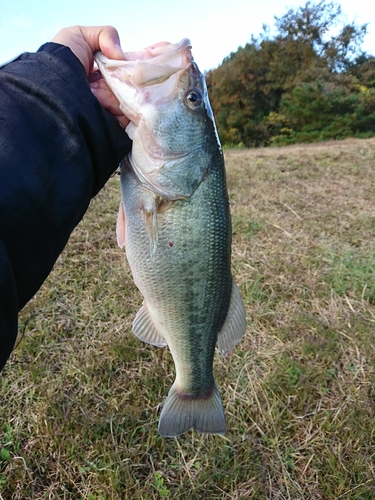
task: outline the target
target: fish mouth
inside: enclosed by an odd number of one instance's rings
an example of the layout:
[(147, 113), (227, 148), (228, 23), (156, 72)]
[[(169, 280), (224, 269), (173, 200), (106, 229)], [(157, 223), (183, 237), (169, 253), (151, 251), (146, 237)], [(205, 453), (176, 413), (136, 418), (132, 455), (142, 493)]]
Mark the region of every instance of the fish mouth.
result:
[[(140, 71), (136, 77), (133, 73), (134, 83), (142, 86), (156, 83), (155, 78), (155, 73), (156, 66), (160, 66), (162, 74), (164, 71), (163, 81), (171, 75), (167, 76), (169, 72), (174, 73), (179, 71), (184, 68), (188, 67), (193, 62), (193, 57), (191, 51), (192, 46), (189, 39), (185, 38), (176, 43), (161, 42), (151, 45), (140, 51), (125, 53), (125, 62), (138, 61)], [(150, 67), (154, 77), (150, 79), (146, 77), (149, 73), (148, 67)]]
[(115, 81), (135, 87), (140, 90), (146, 87), (151, 87), (166, 82), (170, 77), (187, 69), (193, 64), (193, 57), (191, 51), (191, 44), (189, 39), (185, 38), (179, 42), (174, 44), (167, 42), (159, 42), (140, 51), (125, 53), (125, 60), (112, 60), (106, 57), (99, 51), (94, 54), (94, 59), (102, 75), (120, 102), (122, 101), (122, 93), (117, 91), (116, 86), (111, 85), (111, 81)]
[(110, 60), (100, 52), (95, 52), (94, 59), (102, 75), (113, 93), (119, 101), (122, 112), (134, 123), (127, 128), (128, 135), (132, 138), (134, 126), (138, 126), (141, 116), (138, 109), (143, 103), (154, 104), (164, 104), (157, 101), (160, 97), (159, 86), (164, 83), (164, 99), (168, 100), (175, 96), (177, 84), (180, 75), (194, 64), (193, 59), (190, 40), (186, 38), (177, 43), (159, 42), (140, 51), (125, 53), (125, 60)]

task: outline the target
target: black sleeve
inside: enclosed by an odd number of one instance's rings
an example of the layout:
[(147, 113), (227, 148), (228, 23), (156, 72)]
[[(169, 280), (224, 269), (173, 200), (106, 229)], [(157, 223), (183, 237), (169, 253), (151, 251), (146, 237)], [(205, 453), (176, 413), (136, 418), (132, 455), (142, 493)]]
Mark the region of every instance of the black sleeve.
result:
[(72, 231), (82, 218), (92, 197), (101, 189), (131, 146), (130, 140), (115, 119), (104, 111), (90, 89), (83, 66), (70, 49), (58, 44), (50, 43), (41, 47), (37, 53), (26, 53), (10, 63), (0, 68), (0, 371), (4, 365), (13, 347), (17, 333), (17, 313), (33, 296), (46, 278), (67, 242)]

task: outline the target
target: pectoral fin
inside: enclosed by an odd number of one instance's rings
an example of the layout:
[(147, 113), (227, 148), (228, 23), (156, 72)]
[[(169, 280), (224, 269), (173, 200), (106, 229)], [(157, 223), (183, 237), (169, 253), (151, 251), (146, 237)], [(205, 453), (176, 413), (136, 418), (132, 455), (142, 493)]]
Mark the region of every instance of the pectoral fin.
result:
[(245, 312), (239, 289), (233, 279), (232, 286), (232, 290), (230, 303), (227, 316), (223, 326), (218, 336), (218, 347), (224, 358), (242, 338), (246, 332), (247, 325)]
[(122, 248), (125, 246), (125, 230), (126, 226), (125, 219), (125, 213), (123, 204), (121, 201), (119, 208), (116, 230), (117, 238), (117, 242), (119, 247)]
[(144, 302), (142, 306), (138, 312), (133, 322), (132, 327), (133, 333), (141, 340), (146, 343), (154, 345), (158, 347), (163, 347), (167, 345), (167, 343), (164, 338), (156, 328), (151, 317), (147, 308), (147, 306)]

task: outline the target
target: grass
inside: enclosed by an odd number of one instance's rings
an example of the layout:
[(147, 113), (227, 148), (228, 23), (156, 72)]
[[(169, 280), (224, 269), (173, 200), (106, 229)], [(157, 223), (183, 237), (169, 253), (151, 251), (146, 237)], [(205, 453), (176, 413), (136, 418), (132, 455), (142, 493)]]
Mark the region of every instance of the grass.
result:
[(248, 314), (249, 326), (247, 336), (224, 361), (218, 353), (215, 358), (215, 373), (226, 409), (228, 429), (226, 436), (207, 436), (191, 432), (177, 439), (162, 439), (156, 431), (161, 406), (173, 380), (173, 364), (168, 351), (141, 344), (131, 333), (131, 322), (141, 302), (123, 254), (115, 245), (115, 225), (119, 194), (119, 179), (113, 178), (93, 202), (83, 222), (79, 225), (44, 286), (20, 314), (20, 342), (0, 377), (0, 498), (5, 500), (46, 499), (102, 500), (129, 499), (241, 499), (268, 500), (343, 499), (372, 500), (375, 492), (375, 139), (371, 139), (253, 150), (229, 150), (225, 151), (233, 220), (233, 268)]

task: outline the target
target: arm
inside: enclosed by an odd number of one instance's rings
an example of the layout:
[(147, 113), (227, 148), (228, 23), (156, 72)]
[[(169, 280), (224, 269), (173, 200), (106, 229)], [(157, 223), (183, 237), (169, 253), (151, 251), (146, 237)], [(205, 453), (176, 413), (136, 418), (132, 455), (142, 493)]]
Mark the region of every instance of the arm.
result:
[[(41, 286), (67, 242), (72, 231), (82, 218), (91, 200), (103, 186), (132, 145), (117, 120), (103, 109), (89, 88), (88, 75), (91, 63), (88, 56), (88, 65), (68, 47), (59, 43), (50, 43), (41, 47), (37, 53), (23, 55), (0, 69), (0, 370), (5, 363), (13, 347), (17, 333), (17, 313), (32, 297)], [(113, 102), (107, 109), (114, 108)]]

